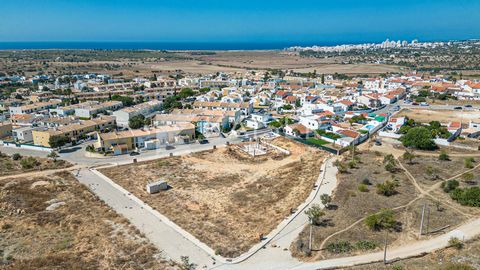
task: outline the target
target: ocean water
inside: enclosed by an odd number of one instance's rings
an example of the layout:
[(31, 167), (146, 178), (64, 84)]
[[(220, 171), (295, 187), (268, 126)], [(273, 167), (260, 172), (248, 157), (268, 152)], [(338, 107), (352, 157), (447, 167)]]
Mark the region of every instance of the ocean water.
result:
[(267, 42), (261, 43), (249, 42), (0, 42), (0, 50), (18, 50), (41, 49), (94, 49), (117, 50), (195, 50), (279, 50), (293, 46), (336, 45), (336, 43), (329, 44), (324, 42), (320, 43), (306, 43), (284, 42)]

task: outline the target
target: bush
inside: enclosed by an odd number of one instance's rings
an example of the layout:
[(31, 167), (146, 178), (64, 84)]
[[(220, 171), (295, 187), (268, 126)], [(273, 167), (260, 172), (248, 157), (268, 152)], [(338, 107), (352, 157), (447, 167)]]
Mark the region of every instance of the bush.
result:
[(328, 243), (326, 247), (327, 251), (331, 252), (332, 253), (346, 253), (351, 251), (355, 248), (347, 241), (337, 241), (339, 242), (334, 242)]
[(22, 159), (20, 163), (23, 169), (31, 169), (39, 165), (39, 163), (37, 159), (33, 157), (28, 157), (23, 159)]
[(475, 187), (467, 188), (457, 188), (453, 190), (450, 194), (451, 198), (455, 200), (461, 204), (464, 205), (475, 207), (480, 207), (480, 187), (476, 186)]
[(469, 158), (465, 158), (464, 162), (465, 168), (471, 169), (474, 168), (474, 163), (475, 161), (473, 157), (467, 157)]
[(448, 242), (448, 245), (451, 247), (455, 247), (453, 248), (459, 249), (463, 248), (463, 243), (459, 238), (455, 237), (451, 237)]
[(393, 211), (388, 209), (384, 209), (377, 213), (369, 215), (365, 220), (365, 223), (368, 228), (372, 230), (377, 231), (384, 229), (389, 229), (393, 228), (396, 224), (397, 222), (394, 216), (394, 212)]
[(439, 160), (443, 161), (447, 161), (451, 159), (450, 158), (446, 151), (444, 150), (443, 149), (439, 155)]
[(375, 242), (367, 240), (360, 240), (355, 244), (355, 248), (359, 250), (372, 250), (376, 248), (377, 246), (377, 244)]
[(444, 192), (449, 193), (454, 190), (458, 187), (459, 187), (459, 182), (456, 180), (449, 180), (447, 181), (442, 183), (441, 186), (444, 191)]
[(389, 196), (395, 195), (397, 193), (396, 188), (399, 185), (394, 181), (392, 181), (388, 180), (383, 183), (377, 184), (376, 186), (377, 190), (377, 194), (380, 194), (388, 197)]
[(313, 204), (309, 209), (305, 210), (305, 214), (307, 215), (310, 221), (313, 225), (319, 225), (323, 222), (321, 222), (321, 217), (325, 215), (325, 213), (318, 204)]
[(23, 157), (18, 153), (14, 153), (12, 156), (12, 160), (15, 160), (16, 161), (21, 159)]
[(444, 267), (440, 269), (442, 270), (475, 270), (477, 269), (469, 265), (460, 263), (452, 263), (447, 265)]
[(362, 184), (367, 185), (371, 185), (371, 183), (369, 179), (368, 178), (364, 178), (362, 181)]
[(368, 191), (368, 186), (364, 184), (360, 184), (358, 187), (358, 190), (361, 192), (368, 192), (369, 190)]

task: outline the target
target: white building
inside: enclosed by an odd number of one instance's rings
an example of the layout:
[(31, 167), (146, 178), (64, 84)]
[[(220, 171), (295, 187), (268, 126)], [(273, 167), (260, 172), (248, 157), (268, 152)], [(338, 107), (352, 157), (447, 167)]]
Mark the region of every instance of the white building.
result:
[(154, 100), (147, 102), (135, 105), (136, 106), (124, 108), (120, 110), (113, 112), (112, 114), (116, 119), (117, 125), (123, 127), (128, 127), (130, 118), (138, 115), (142, 115), (146, 117), (150, 117), (157, 111), (161, 109), (162, 102)]

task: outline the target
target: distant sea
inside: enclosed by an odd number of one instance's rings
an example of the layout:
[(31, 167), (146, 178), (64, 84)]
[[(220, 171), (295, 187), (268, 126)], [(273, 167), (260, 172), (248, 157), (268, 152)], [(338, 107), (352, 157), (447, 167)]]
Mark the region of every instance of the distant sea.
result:
[(258, 43), (236, 42), (152, 42), (0, 42), (0, 50), (19, 50), (42, 49), (93, 49), (116, 50), (279, 50), (293, 46), (307, 46), (320, 45), (325, 46), (336, 45), (339, 43), (333, 43), (329, 44), (324, 42), (320, 43), (306, 43), (272, 42)]

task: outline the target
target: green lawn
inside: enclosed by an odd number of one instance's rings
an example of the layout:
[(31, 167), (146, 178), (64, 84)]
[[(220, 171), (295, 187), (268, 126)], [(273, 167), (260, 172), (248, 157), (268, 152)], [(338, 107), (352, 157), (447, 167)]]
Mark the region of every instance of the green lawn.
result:
[(309, 138), (308, 137), (307, 142), (318, 145), (324, 145), (329, 144), (329, 142), (319, 139), (313, 138)]

